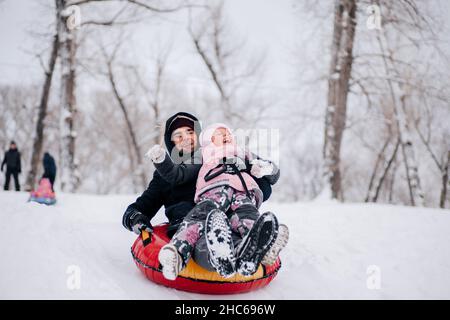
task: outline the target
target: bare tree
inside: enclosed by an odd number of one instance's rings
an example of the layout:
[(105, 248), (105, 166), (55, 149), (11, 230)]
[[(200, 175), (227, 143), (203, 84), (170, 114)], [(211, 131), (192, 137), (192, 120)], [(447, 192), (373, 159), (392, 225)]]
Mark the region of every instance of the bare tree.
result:
[[(60, 146), (60, 158), (61, 186), (63, 191), (74, 192), (77, 188), (80, 181), (77, 168), (76, 149), (76, 138), (77, 134), (75, 129), (76, 123), (75, 119), (77, 114), (75, 89), (76, 83), (76, 53), (78, 45), (76, 39), (76, 29), (78, 26), (74, 24), (74, 17), (70, 9), (78, 9), (74, 6), (87, 5), (95, 2), (100, 3), (100, 2), (93, 0), (72, 1), (68, 0), (56, 0), (57, 22), (57, 35), (59, 42), (59, 54), (62, 74), (61, 78), (60, 95), (61, 102), (60, 123), (60, 133), (61, 137)], [(128, 0), (127, 2), (147, 10), (154, 12), (173, 12), (180, 9), (178, 6), (173, 8), (157, 8), (143, 2)], [(109, 26), (118, 23), (117, 20), (121, 13), (122, 8), (113, 18), (104, 21), (88, 20), (84, 25), (96, 25)], [(35, 157), (39, 157), (39, 153), (35, 152)]]
[(125, 101), (119, 91), (119, 87), (115, 76), (113, 68), (114, 60), (120, 46), (120, 40), (116, 45), (111, 55), (109, 57), (103, 47), (102, 50), (104, 57), (107, 69), (107, 76), (116, 101), (122, 112), (123, 117), (125, 121), (127, 130), (133, 149), (134, 153), (134, 157), (131, 158), (131, 162), (132, 168), (134, 168), (134, 161), (138, 162), (136, 168), (137, 170), (137, 174), (141, 180), (141, 186), (145, 187), (147, 183), (147, 179), (144, 172), (143, 163), (143, 154), (139, 145), (136, 134), (129, 115), (129, 109), (126, 105)]
[[(246, 42), (232, 35), (225, 20), (224, 7), (224, 0), (203, 9), (201, 18), (190, 18), (188, 30), (196, 51), (207, 70), (220, 97), (220, 108), (226, 121), (237, 126), (253, 126), (263, 117), (268, 105), (259, 100), (255, 103), (258, 96), (255, 92), (255, 86), (252, 87), (251, 80), (258, 82), (258, 77), (261, 73), (264, 55), (254, 56), (246, 61), (243, 51)], [(252, 108), (252, 105), (257, 105), (259, 109)]]
[[(75, 137), (76, 139), (75, 122), (76, 109), (75, 92), (76, 51), (78, 45), (75, 38), (76, 35), (75, 28), (69, 28), (68, 21), (72, 18), (68, 9), (78, 6), (85, 7), (95, 3), (102, 5), (106, 3), (113, 3), (118, 1), (112, 0), (99, 1), (97, 0), (57, 0), (57, 10), (59, 14), (58, 25), (58, 34), (60, 41), (60, 46), (59, 50), (61, 62), (62, 75), (61, 86), (61, 131), (60, 156), (62, 176), (62, 189), (71, 192), (75, 191), (80, 181), (77, 169), (77, 163), (75, 151)], [(115, 55), (107, 59), (108, 79), (112, 88), (115, 97), (122, 111), (128, 130), (135, 154), (135, 159), (137, 162), (138, 175), (141, 180), (141, 185), (145, 187), (147, 181), (142, 164), (142, 154), (128, 114), (128, 110), (124, 100), (120, 93), (114, 73), (112, 63)], [(127, 0), (126, 3), (148, 12), (157, 13), (171, 13), (185, 8), (196, 7), (188, 3), (187, 4), (182, 1), (178, 4), (170, 7), (166, 7), (160, 4), (156, 5), (150, 4), (144, 1), (131, 0)], [(122, 7), (112, 18), (99, 20), (91, 19), (83, 22), (81, 25), (86, 26), (110, 26), (128, 24), (129, 20), (118, 21), (126, 7)]]
[(134, 158), (133, 149), (120, 108), (115, 105), (115, 97), (111, 90), (95, 90), (88, 98), (94, 107), (88, 108), (81, 114), (77, 120), (80, 127), (80, 134), (77, 143), (84, 147), (78, 149), (77, 156), (79, 160), (80, 176), (83, 178), (79, 190), (83, 192), (93, 192), (101, 194), (127, 192), (139, 192), (141, 189), (140, 181), (133, 170), (135, 162), (131, 164), (130, 161), (135, 161), (129, 155)]
[(59, 43), (59, 53), (61, 69), (60, 100), (61, 107), (60, 118), (60, 165), (61, 187), (63, 191), (74, 192), (79, 184), (79, 178), (77, 174), (77, 166), (75, 150), (76, 142), (75, 119), (77, 110), (76, 107), (75, 86), (76, 82), (76, 51), (77, 47), (76, 38), (76, 30), (70, 24), (71, 13), (68, 9), (68, 4), (66, 0), (56, 0), (57, 18), (57, 26)]
[(372, 194), (374, 189), (375, 181), (379, 166), (384, 162), (385, 158), (385, 153), (390, 141), (391, 137), (392, 136), (389, 136), (383, 145), (383, 146), (377, 156), (375, 163), (374, 169), (372, 172), (371, 177), (369, 183), (367, 194), (365, 201), (366, 202), (368, 202), (372, 198), (376, 197)]
[(160, 130), (150, 132), (148, 139), (154, 144), (161, 144), (162, 135), (161, 133), (163, 125), (162, 123), (161, 114), (165, 106), (163, 85), (164, 86), (164, 79), (167, 66), (167, 62), (173, 45), (168, 43), (158, 48), (155, 47), (152, 51), (154, 52), (151, 62), (153, 66), (152, 74), (149, 76), (150, 80), (144, 80), (145, 74), (143, 77), (138, 67), (134, 65), (130, 66), (139, 87), (142, 91), (141, 95), (144, 97), (147, 105), (150, 109), (152, 116), (152, 127), (156, 128), (160, 128)]
[(48, 64), (45, 70), (45, 78), (42, 90), (40, 103), (39, 105), (38, 118), (36, 123), (35, 134), (33, 140), (33, 145), (31, 155), (31, 159), (30, 168), (27, 176), (25, 190), (32, 190), (36, 181), (37, 170), (41, 157), (44, 139), (43, 132), (44, 134), (44, 121), (47, 114), (47, 110), (51, 84), (58, 54), (59, 42), (58, 33), (56, 32), (53, 38), (52, 47)]
[(328, 99), (325, 118), (325, 136), (323, 152), (324, 159), (326, 184), (329, 188), (331, 192), (331, 198), (336, 199), (343, 199), (343, 194), (341, 182), (340, 157), (342, 139), (346, 123), (347, 103), (347, 99), (353, 60), (353, 51), (356, 23), (356, 13), (357, 5), (356, 0), (335, 0), (334, 23), (334, 28), (332, 41), (330, 69), (328, 83)]
[[(376, 163), (369, 185), (368, 193), (366, 197), (366, 202), (377, 202), (384, 182), (397, 156), (398, 149), (400, 142), (398, 139), (392, 152), (390, 157), (387, 160), (385, 157), (385, 153), (390, 143), (390, 137), (383, 146), (383, 147), (379, 154), (377, 158)], [(377, 180), (376, 175), (378, 171), (379, 165), (381, 169), (381, 174)]]
[[(405, 171), (405, 179), (409, 201), (413, 205), (424, 205), (424, 194), (419, 173), (419, 141), (418, 137), (414, 130), (416, 119), (427, 119), (431, 121), (430, 113), (419, 98), (423, 96), (433, 100), (437, 104), (446, 104), (445, 93), (445, 84), (441, 86), (435, 80), (437, 73), (433, 70), (437, 64), (433, 61), (425, 61), (419, 54), (428, 50), (442, 51), (438, 48), (439, 40), (435, 35), (429, 22), (431, 16), (427, 16), (423, 6), (417, 6), (422, 1), (371, 1), (359, 0), (359, 9), (375, 4), (382, 10), (383, 24), (379, 30), (360, 29), (357, 50), (354, 56), (350, 92), (362, 102), (365, 98), (367, 108), (363, 109), (362, 128), (370, 126), (369, 135), (373, 145), (365, 145), (373, 153), (375, 166), (370, 177), (366, 201), (377, 201), (384, 186), (389, 192), (389, 202), (397, 194), (404, 192), (403, 188), (392, 188), (396, 174), (397, 159), (400, 159)], [(424, 144), (440, 172), (444, 174), (441, 164), (445, 161), (436, 161), (438, 157), (429, 146), (429, 138)], [(377, 110), (378, 118), (364, 114), (373, 109)], [(437, 134), (441, 128), (437, 127), (434, 131), (428, 130), (428, 134)], [(385, 129), (378, 130), (378, 136), (374, 129), (378, 126)], [(353, 137), (363, 140), (363, 136)], [(393, 174), (388, 174), (389, 170), (393, 170)], [(364, 130), (360, 134), (365, 135)]]
[[(411, 94), (411, 88), (409, 80), (401, 70), (409, 67), (406, 62), (402, 62), (399, 58), (396, 58), (387, 38), (385, 29), (376, 34), (380, 50), (380, 56), (384, 67), (385, 77), (391, 102), (394, 119), (401, 148), (406, 174), (411, 205), (415, 205), (424, 206), (424, 195), (421, 186), (413, 143), (412, 134), (412, 123), (407, 111), (407, 101)], [(401, 19), (396, 18), (398, 8), (394, 5), (386, 7), (393, 12), (391, 22), (395, 29), (402, 25)], [(414, 9), (413, 23), (422, 18), (413, 0), (406, 5)], [(416, 28), (421, 29), (417, 21)], [(376, 2), (380, 5), (380, 1)]]

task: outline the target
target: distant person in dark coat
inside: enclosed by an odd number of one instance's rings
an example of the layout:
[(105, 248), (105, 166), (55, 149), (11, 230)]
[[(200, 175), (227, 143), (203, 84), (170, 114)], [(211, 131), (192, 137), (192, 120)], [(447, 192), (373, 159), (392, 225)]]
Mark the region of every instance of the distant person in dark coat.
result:
[(43, 159), (44, 173), (42, 177), (43, 178), (48, 178), (51, 184), (53, 192), (54, 190), (53, 186), (56, 176), (56, 166), (54, 158), (47, 152), (45, 152), (44, 155)]
[(21, 167), (20, 152), (18, 151), (16, 143), (12, 140), (10, 144), (10, 149), (6, 152), (1, 166), (2, 173), (5, 165), (6, 165), (5, 181), (4, 190), (9, 190), (9, 187), (11, 175), (13, 175), (15, 186), (16, 191), (20, 191), (20, 186), (18, 176), (21, 172)]

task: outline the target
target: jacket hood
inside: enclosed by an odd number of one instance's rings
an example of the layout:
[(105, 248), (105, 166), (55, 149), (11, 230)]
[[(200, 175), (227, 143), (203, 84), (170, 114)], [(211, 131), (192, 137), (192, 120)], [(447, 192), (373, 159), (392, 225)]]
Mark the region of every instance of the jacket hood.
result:
[(45, 152), (44, 155), (44, 160), (49, 160), (53, 158), (48, 152)]

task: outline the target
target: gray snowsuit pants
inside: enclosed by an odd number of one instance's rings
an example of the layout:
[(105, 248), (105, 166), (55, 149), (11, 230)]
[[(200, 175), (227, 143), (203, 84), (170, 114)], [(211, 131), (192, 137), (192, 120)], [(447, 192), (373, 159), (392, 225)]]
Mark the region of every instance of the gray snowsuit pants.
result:
[(212, 210), (219, 209), (226, 213), (230, 221), (232, 232), (232, 236), (234, 247), (238, 246), (243, 237), (247, 234), (259, 216), (258, 208), (261, 202), (261, 195), (256, 192), (250, 191), (250, 197), (244, 192), (236, 190), (228, 186), (221, 186), (207, 191), (200, 196), (200, 201), (186, 216), (175, 234), (172, 238), (171, 243), (175, 246), (182, 257), (185, 265), (192, 256), (197, 264), (208, 270), (215, 271), (214, 267), (209, 263), (209, 253), (206, 242), (205, 229), (205, 224), (208, 213)]

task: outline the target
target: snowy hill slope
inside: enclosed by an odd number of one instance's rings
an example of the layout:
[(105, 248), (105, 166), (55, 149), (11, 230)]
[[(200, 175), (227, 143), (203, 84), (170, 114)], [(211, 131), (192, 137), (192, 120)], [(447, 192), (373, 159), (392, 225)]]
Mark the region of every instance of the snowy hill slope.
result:
[[(136, 236), (121, 227), (121, 216), (126, 206), (134, 200), (136, 196), (103, 196), (59, 194), (57, 204), (52, 207), (27, 202), (27, 193), (0, 192), (0, 299), (232, 299), (450, 299), (450, 210), (443, 210), (367, 204), (308, 203), (265, 203), (262, 209), (274, 211), (281, 221), (289, 225), (292, 234), (289, 245), (282, 253), (282, 267), (279, 274), (268, 287), (250, 293), (230, 296), (213, 296), (187, 293), (163, 287), (150, 282), (141, 274), (132, 261), (129, 249)], [(80, 289), (70, 290), (67, 284), (73, 274), (70, 266), (80, 267)], [(164, 216), (160, 211), (157, 221), (164, 222)]]

